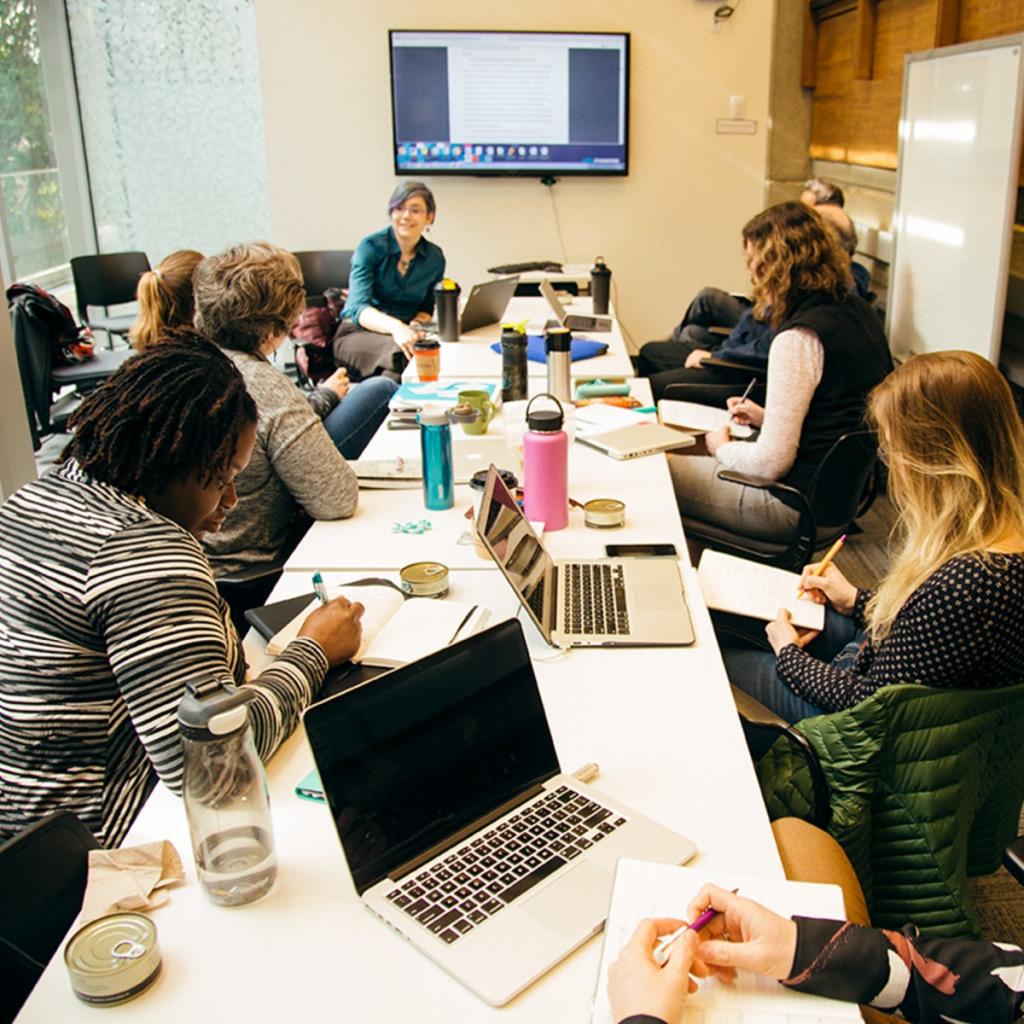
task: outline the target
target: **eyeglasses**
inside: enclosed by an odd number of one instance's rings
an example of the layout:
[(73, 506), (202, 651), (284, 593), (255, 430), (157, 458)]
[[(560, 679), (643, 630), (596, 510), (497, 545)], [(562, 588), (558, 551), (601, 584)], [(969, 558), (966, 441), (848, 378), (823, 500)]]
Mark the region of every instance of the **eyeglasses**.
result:
[(412, 206), (402, 205), (394, 208), (392, 212), (395, 213), (406, 213), (412, 216), (425, 216), (429, 213), (425, 206)]

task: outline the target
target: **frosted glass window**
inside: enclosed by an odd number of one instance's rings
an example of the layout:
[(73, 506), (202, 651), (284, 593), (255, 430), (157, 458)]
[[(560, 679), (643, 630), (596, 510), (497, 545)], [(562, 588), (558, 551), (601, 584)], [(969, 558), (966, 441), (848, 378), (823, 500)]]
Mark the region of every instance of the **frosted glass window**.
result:
[(271, 236), (265, 144), (253, 0), (66, 0), (93, 204), (100, 252), (143, 249), (154, 264), (175, 249), (192, 248), (211, 254), (237, 242)]

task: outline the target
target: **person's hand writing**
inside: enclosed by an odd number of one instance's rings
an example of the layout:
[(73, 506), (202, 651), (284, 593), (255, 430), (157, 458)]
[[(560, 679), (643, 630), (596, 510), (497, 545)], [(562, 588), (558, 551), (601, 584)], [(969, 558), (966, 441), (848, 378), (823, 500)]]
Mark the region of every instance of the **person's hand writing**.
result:
[(834, 563), (830, 563), (822, 574), (818, 575), (818, 566), (816, 562), (805, 567), (801, 579), (800, 586), (811, 599), (819, 603), (829, 603), (836, 611), (846, 615), (852, 614), (857, 596), (857, 588), (850, 583)]
[(734, 423), (759, 427), (763, 424), (764, 408), (749, 399), (743, 399), (739, 396), (732, 396), (727, 399), (727, 405)]
[(705, 443), (709, 454), (714, 456), (722, 445), (728, 443), (732, 440), (729, 427), (727, 424), (713, 431), (708, 431), (705, 435)]
[(791, 973), (796, 946), (797, 930), (794, 921), (782, 917), (755, 902), (707, 883), (698, 893), (688, 911), (692, 919), (709, 907), (721, 912), (700, 932), (702, 940), (695, 950), (695, 955), (712, 973), (731, 981), (737, 968), (778, 980), (788, 978)]
[(644, 919), (637, 927), (629, 941), (609, 968), (608, 991), (613, 1021), (620, 1021), (629, 1016), (643, 1014), (659, 1018), (669, 1024), (676, 1024), (681, 1019), (688, 992), (695, 990), (696, 984), (690, 979), (690, 971), (698, 941), (698, 934), (688, 930), (673, 944), (669, 958), (663, 968), (653, 958), (654, 944), (660, 935), (669, 934), (685, 923), (674, 919)]
[(687, 356), (684, 363), (684, 368), (699, 368), (701, 364), (701, 360), (711, 355), (710, 350), (698, 349), (693, 349)]
[(334, 392), (340, 400), (344, 398), (348, 391), (350, 386), (347, 370), (343, 368), (338, 368), (332, 375), (321, 382), (319, 386), (327, 388)]
[(359, 648), (362, 633), (361, 618), (365, 609), (360, 602), (351, 603), (344, 596), (339, 596), (312, 612), (304, 621), (298, 634), (315, 640), (320, 645), (332, 667), (351, 658)]
[(819, 635), (820, 631), (807, 629), (797, 629), (792, 625), (790, 612), (784, 608), (779, 610), (777, 618), (768, 623), (765, 628), (768, 640), (777, 656), (783, 648), (791, 643), (803, 648)]

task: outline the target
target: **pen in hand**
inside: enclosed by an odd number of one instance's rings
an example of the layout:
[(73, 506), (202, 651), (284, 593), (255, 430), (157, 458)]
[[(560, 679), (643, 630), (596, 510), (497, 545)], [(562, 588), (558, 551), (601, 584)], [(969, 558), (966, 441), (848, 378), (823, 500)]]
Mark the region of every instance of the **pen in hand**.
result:
[[(816, 567), (814, 575), (822, 576), (844, 543), (847, 535), (843, 534), (831, 547), (822, 560)], [(803, 597), (805, 592), (802, 586), (798, 587), (797, 596), (798, 599)]]
[[(664, 966), (670, 956), (672, 944), (688, 930), (699, 931), (709, 923), (716, 916), (721, 912), (709, 907), (691, 923), (681, 926), (673, 932), (660, 938), (654, 950), (653, 955), (655, 962), (660, 966)], [(735, 894), (739, 891), (738, 887), (730, 891)]]
[(326, 604), (328, 600), (326, 589), (321, 573), (317, 571), (313, 573), (312, 580), (315, 596), (321, 604)]
[(733, 408), (728, 419), (732, 421), (736, 412), (742, 404), (744, 404), (750, 393), (755, 383), (756, 378), (752, 377), (749, 382), (738, 403)]

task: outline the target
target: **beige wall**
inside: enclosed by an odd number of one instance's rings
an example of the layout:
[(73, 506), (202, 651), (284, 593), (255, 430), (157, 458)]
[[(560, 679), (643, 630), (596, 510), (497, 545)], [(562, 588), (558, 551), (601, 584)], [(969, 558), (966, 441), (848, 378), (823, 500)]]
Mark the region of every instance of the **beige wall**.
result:
[[(386, 224), (386, 200), (396, 181), (391, 165), (387, 37), (388, 28), (628, 30), (631, 34), (630, 175), (594, 181), (562, 178), (552, 191), (566, 247), (563, 255), (552, 208), (552, 194), (534, 179), (430, 179), (440, 211), (431, 236), (447, 253), (449, 274), (465, 286), (483, 279), (488, 264), (545, 258), (589, 263), (601, 253), (613, 270), (620, 316), (636, 343), (668, 334), (696, 289), (707, 283), (741, 289), (746, 285), (739, 236), (741, 225), (762, 206), (766, 176), (769, 73), (774, 3), (760, 0), (739, 5), (733, 18), (714, 34), (710, 30), (715, 3), (704, 0), (519, 0), (514, 4), (452, 0), (440, 6), (414, 0), (371, 3), (360, 0), (256, 0), (275, 242), (293, 248), (351, 248), (365, 234)], [(730, 117), (729, 97), (744, 96), (744, 116), (758, 121), (757, 135), (715, 135), (715, 118)]]

